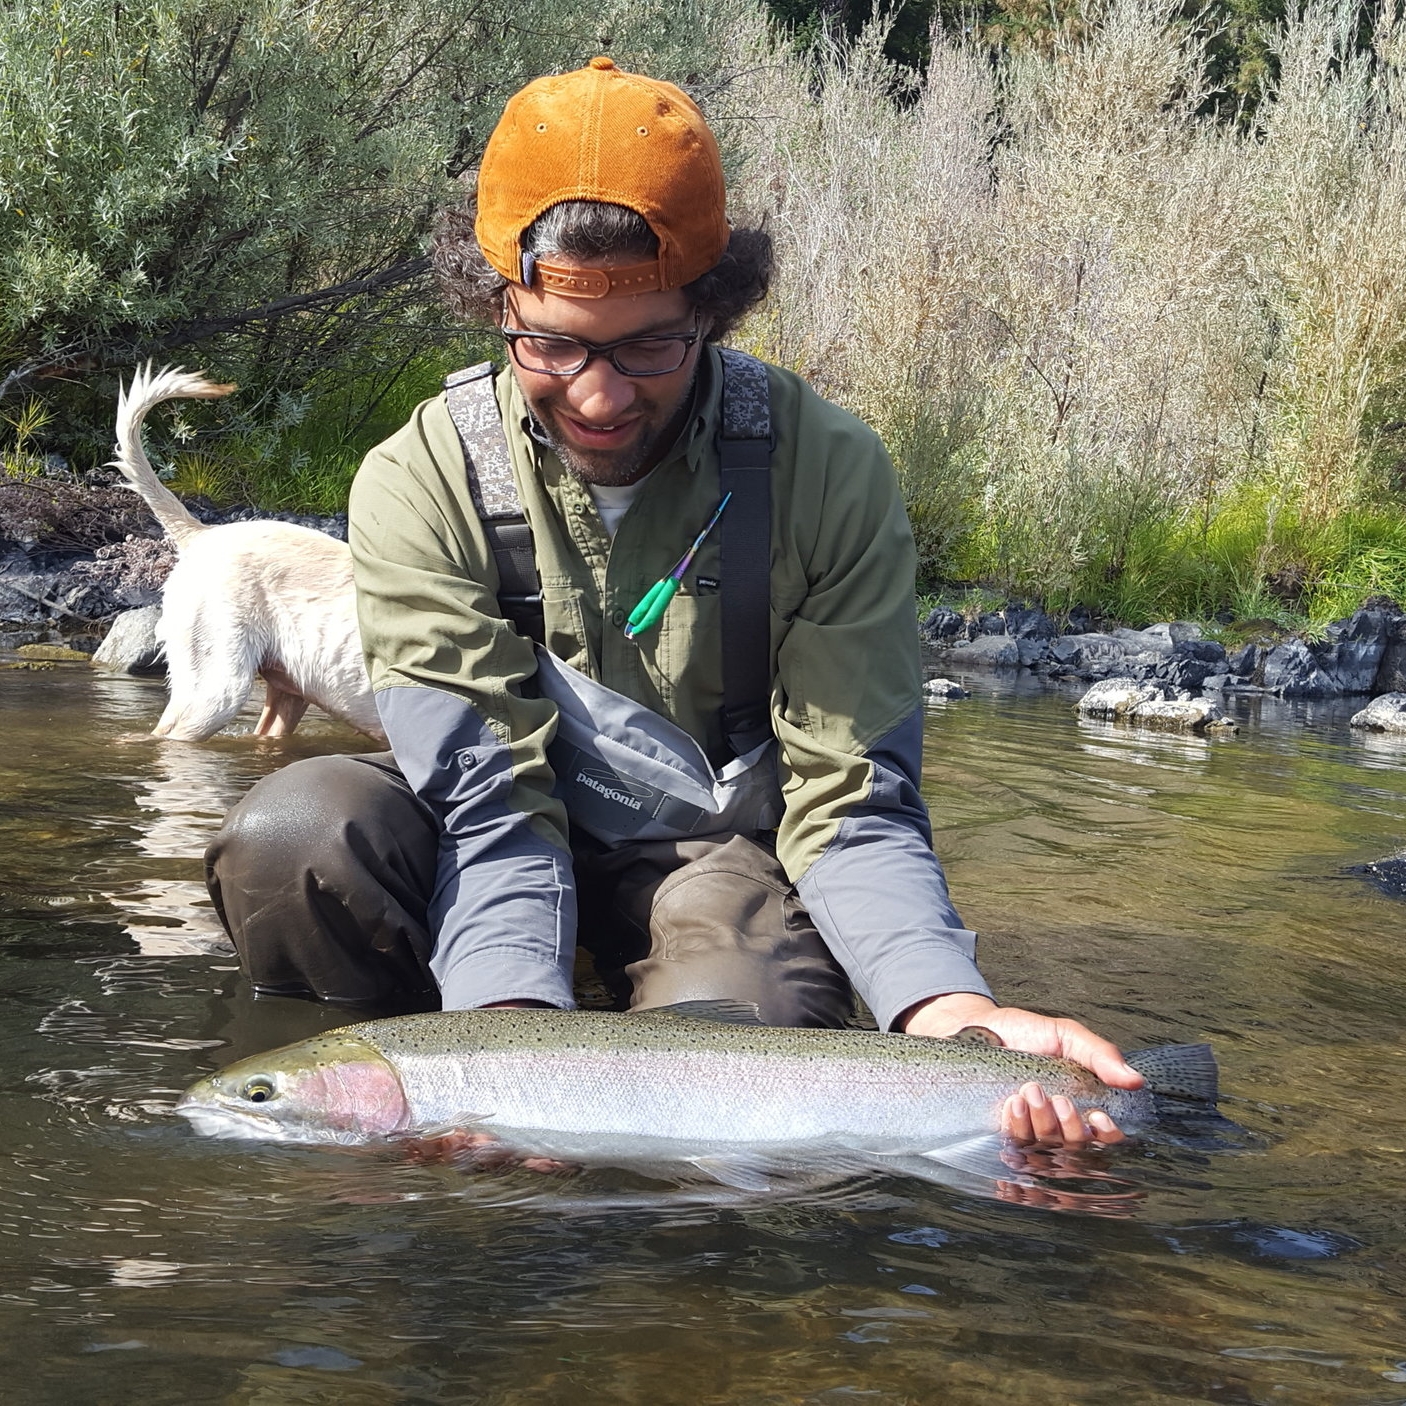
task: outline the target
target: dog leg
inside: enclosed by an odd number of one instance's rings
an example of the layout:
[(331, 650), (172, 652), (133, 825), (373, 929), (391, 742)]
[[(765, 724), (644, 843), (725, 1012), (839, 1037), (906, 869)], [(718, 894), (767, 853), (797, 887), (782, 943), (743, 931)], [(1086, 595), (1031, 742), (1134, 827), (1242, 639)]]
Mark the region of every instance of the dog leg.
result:
[(165, 590), (159, 635), (166, 649), (170, 698), (152, 736), (181, 741), (204, 741), (232, 721), (248, 698), (261, 649), (239, 622), (228, 618), (222, 602), (213, 604), (195, 597), (182, 578), (178, 583), (179, 563)]
[(283, 689), (266, 679), (266, 689), (264, 706), (255, 729), (255, 736), (276, 738), (292, 734), (308, 708), (308, 701), (300, 695)]

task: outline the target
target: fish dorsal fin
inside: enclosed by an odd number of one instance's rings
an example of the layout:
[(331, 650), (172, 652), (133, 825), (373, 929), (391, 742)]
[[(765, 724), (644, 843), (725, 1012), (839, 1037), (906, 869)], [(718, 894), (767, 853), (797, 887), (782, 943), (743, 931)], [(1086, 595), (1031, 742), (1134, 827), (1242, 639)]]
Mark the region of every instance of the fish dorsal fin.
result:
[(996, 1048), (1005, 1048), (1005, 1044), (1001, 1037), (993, 1031), (983, 1026), (971, 1025), (963, 1028), (948, 1038), (957, 1041), (982, 1044)]
[(1131, 1052), (1124, 1056), (1126, 1062), (1144, 1076), (1152, 1093), (1168, 1097), (1214, 1104), (1218, 1097), (1218, 1069), (1211, 1047), (1206, 1044), (1174, 1044)]
[(695, 1000), (632, 1011), (631, 1015), (656, 1019), (672, 1019), (705, 1020), (720, 1023), (754, 1026), (764, 1025), (756, 1003), (722, 999), (714, 1000)]

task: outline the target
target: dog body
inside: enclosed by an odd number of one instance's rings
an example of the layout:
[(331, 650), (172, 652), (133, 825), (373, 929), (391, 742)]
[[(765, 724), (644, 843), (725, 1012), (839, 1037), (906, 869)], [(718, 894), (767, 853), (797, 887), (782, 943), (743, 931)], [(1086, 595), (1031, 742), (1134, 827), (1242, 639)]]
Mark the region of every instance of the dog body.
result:
[(310, 702), (375, 739), (384, 740), (360, 645), (349, 547), (324, 533), (277, 521), (253, 521), (207, 527), (194, 518), (155, 474), (141, 444), (141, 428), (148, 411), (167, 399), (221, 397), (234, 389), (176, 369), (153, 372), (149, 366), (139, 371), (120, 397), (117, 420), (118, 456), (114, 463), (132, 489), (142, 497), (177, 546), (178, 561), (164, 587), (158, 636), (166, 651), (170, 699), (153, 735), (177, 740), (202, 741), (229, 724), (247, 700), (256, 674), (263, 677), (267, 693), (255, 735), (277, 737), (293, 732)]

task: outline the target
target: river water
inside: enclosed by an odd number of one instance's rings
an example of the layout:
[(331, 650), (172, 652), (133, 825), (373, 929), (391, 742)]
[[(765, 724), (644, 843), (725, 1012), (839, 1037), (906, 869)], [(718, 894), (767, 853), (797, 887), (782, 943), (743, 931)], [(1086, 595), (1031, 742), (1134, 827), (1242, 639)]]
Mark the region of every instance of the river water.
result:
[(346, 1021), (306, 1003), (249, 1001), (200, 885), (199, 853), (220, 815), (254, 780), (293, 757), (359, 747), (343, 730), (316, 721), (282, 744), (237, 735), (194, 747), (143, 739), (162, 705), (159, 685), (61, 669), (0, 674), (0, 1400), (30, 1403), (512, 1403), (1161, 1403), (1406, 1403), (1406, 1124), (1401, 903), (1341, 869), (1394, 851), (1406, 837), (1406, 751), (1349, 734), (1346, 707), (1244, 703), (1240, 736), (1208, 743), (1078, 722), (1067, 693), (989, 692), (930, 711), (926, 793), (959, 908), (981, 935), (983, 964), (1006, 1000), (1078, 1015), (1127, 1047), (1208, 1038), (1222, 1063), (1226, 1125), (1178, 1124), (1112, 1159), (1114, 1198), (1088, 1167), (998, 1200), (892, 1178), (760, 1204), (703, 1204), (604, 1171), (568, 1179), (518, 1171), (472, 1172), (385, 1151), (317, 1150), (202, 1140), (167, 1110), (186, 1083), (228, 1060)]

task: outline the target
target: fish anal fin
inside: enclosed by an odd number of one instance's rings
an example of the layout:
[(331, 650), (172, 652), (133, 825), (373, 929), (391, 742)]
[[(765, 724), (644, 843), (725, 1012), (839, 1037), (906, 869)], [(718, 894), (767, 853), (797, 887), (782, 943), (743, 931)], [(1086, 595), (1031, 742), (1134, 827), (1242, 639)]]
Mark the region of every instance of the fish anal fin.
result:
[(768, 1167), (761, 1159), (739, 1154), (714, 1154), (693, 1157), (686, 1160), (701, 1172), (723, 1185), (744, 1191), (765, 1192), (771, 1189), (772, 1183), (767, 1174)]
[(1012, 1169), (1001, 1155), (1004, 1144), (1001, 1134), (989, 1133), (927, 1150), (920, 1154), (922, 1158), (984, 1180), (1002, 1180), (1012, 1177)]
[(632, 1010), (631, 1015), (653, 1019), (674, 1019), (705, 1020), (720, 1023), (755, 1026), (764, 1025), (756, 1003), (722, 999), (714, 1000), (694, 1000), (656, 1007), (649, 1007)]
[(1130, 1052), (1124, 1056), (1126, 1062), (1144, 1076), (1152, 1093), (1186, 1101), (1214, 1104), (1218, 1097), (1218, 1070), (1214, 1055), (1209, 1044), (1175, 1044)]
[(978, 1025), (970, 1025), (963, 1028), (948, 1038), (955, 1041), (983, 1044), (995, 1048), (1005, 1048), (1005, 1042), (998, 1034), (986, 1027)]

